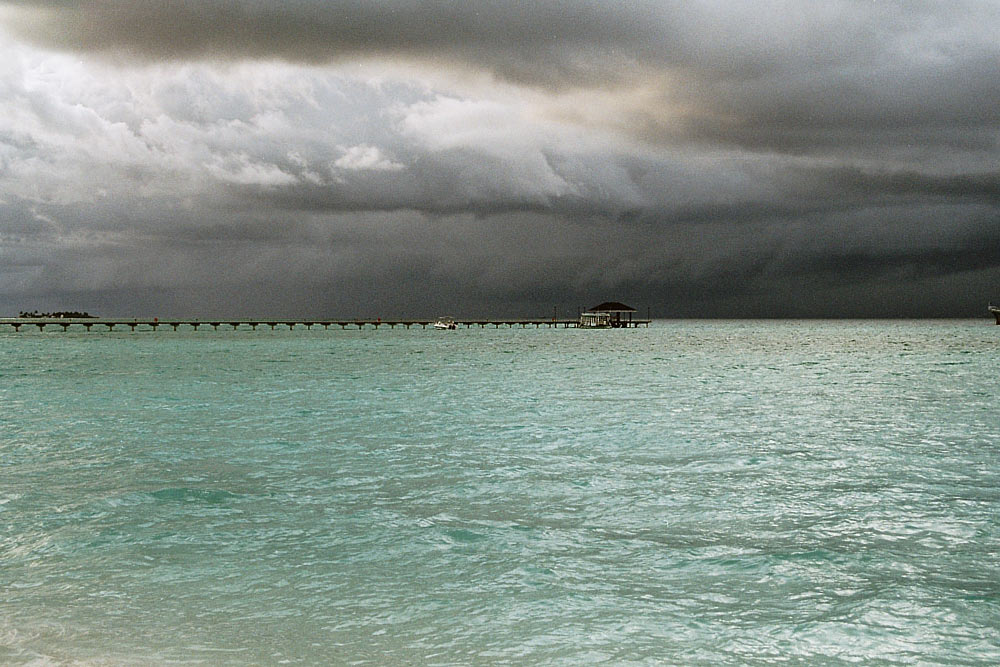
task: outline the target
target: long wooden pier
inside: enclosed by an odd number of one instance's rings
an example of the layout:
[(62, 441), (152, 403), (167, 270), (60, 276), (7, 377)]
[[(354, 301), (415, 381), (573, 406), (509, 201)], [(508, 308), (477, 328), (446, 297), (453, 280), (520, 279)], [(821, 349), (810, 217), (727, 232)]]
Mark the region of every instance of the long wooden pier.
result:
[[(175, 331), (208, 329), (217, 330), (221, 327), (231, 330), (264, 327), (291, 330), (298, 328), (311, 329), (315, 327), (329, 328), (338, 326), (343, 329), (414, 327), (426, 328), (434, 325), (435, 319), (249, 319), (217, 318), (209, 319), (112, 318), (0, 318), (0, 331), (4, 327), (12, 327), (14, 331), (20, 331), (22, 327), (28, 330), (35, 326), (40, 332), (49, 327), (63, 329), (109, 331), (121, 330), (140, 331), (158, 331), (161, 327)], [(580, 320), (547, 318), (531, 319), (490, 319), (453, 320), (458, 327), (471, 328), (530, 328), (577, 328)], [(635, 320), (627, 323), (631, 327), (648, 326), (651, 320)]]

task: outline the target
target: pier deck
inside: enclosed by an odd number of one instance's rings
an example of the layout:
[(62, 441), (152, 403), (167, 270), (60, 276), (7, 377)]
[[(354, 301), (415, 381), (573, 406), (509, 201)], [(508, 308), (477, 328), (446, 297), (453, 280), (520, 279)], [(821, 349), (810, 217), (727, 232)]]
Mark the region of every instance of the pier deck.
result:
[[(40, 332), (51, 326), (67, 332), (70, 328), (101, 331), (125, 330), (156, 331), (163, 327), (175, 331), (181, 329), (198, 330), (203, 327), (215, 330), (224, 327), (233, 330), (243, 328), (255, 330), (259, 327), (280, 328), (288, 329), (322, 327), (326, 329), (339, 326), (343, 329), (414, 327), (428, 328), (434, 324), (435, 319), (249, 319), (215, 318), (211, 319), (109, 318), (0, 318), (0, 331), (4, 327), (11, 327), (16, 331), (26, 328), (36, 327)], [(491, 319), (455, 319), (456, 326), (467, 328), (530, 328), (577, 328), (580, 320), (547, 318), (531, 319)], [(650, 320), (636, 320), (629, 323), (632, 328), (649, 325)]]

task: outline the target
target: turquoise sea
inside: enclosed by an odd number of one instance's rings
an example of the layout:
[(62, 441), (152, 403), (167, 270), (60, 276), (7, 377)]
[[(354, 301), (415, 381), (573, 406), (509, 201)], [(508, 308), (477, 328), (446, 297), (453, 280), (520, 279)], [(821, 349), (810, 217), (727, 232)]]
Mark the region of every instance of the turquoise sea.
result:
[(1000, 329), (987, 320), (961, 321), (656, 321), (649, 329), (290, 330), (114, 332), (0, 330), (0, 664), (148, 665), (175, 664), (577, 665), (584, 664), (998, 664), (1000, 658)]

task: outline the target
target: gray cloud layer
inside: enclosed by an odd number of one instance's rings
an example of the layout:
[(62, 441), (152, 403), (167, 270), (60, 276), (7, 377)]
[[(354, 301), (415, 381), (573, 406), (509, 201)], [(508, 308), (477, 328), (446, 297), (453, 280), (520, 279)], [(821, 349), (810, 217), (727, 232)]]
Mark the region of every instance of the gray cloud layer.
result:
[[(980, 311), (1000, 278), (1000, 8), (991, 2), (765, 2), (501, 3), (323, 2), (32, 0), (0, 4), (11, 57), (0, 68), (0, 301), (10, 309), (76, 307), (121, 311), (258, 310), (365, 315), (431, 309), (526, 312), (614, 297), (649, 304), (662, 315), (962, 315)], [(43, 50), (52, 48), (84, 56), (83, 62)]]

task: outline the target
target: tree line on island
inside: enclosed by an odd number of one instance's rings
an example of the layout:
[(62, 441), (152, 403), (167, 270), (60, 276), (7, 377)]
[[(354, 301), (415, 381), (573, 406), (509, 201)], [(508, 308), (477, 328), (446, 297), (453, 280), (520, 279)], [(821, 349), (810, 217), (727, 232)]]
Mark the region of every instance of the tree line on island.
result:
[(41, 313), (36, 310), (31, 312), (25, 311), (20, 312), (18, 316), (20, 318), (94, 318), (98, 317), (85, 312), (69, 311), (59, 311), (48, 313)]

